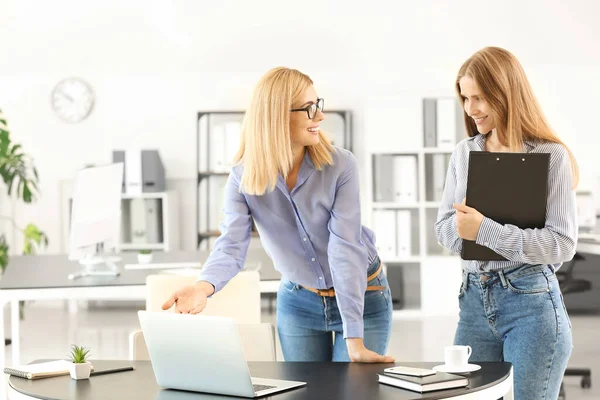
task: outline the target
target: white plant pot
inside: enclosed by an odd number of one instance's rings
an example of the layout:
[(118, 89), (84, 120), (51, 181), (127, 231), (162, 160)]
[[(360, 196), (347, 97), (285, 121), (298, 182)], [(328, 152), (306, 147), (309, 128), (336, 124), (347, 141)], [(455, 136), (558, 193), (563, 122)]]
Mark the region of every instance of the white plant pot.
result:
[(148, 254), (142, 254), (140, 253), (137, 255), (138, 261), (141, 264), (147, 264), (151, 262), (152, 260), (152, 253)]
[(89, 379), (92, 367), (92, 365), (89, 361), (84, 363), (71, 363), (70, 368), (70, 372), (71, 378), (76, 380), (83, 379)]

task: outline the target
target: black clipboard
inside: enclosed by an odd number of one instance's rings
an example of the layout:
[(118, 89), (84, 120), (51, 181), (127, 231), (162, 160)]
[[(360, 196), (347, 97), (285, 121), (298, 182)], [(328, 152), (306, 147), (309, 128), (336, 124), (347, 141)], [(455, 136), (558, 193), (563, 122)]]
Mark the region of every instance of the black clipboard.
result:
[[(549, 165), (550, 153), (504, 153), (480, 151), (471, 151), (469, 157), (466, 197), (466, 205), (476, 209), (485, 216), (501, 224), (511, 224), (523, 229), (532, 228), (541, 228), (545, 227), (547, 199)], [(465, 260), (479, 260), (486, 261), (507, 259), (488, 248), (468, 240), (463, 240), (461, 258)]]

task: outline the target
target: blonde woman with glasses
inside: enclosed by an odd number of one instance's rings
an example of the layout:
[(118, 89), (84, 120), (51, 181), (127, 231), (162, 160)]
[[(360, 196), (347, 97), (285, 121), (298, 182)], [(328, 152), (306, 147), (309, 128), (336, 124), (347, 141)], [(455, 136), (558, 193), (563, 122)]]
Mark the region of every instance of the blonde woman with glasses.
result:
[[(459, 253), (465, 239), (487, 247), (504, 257), (506, 261), (463, 261), (463, 282), (459, 292), (460, 313), (454, 344), (472, 346), (471, 362), (504, 361), (514, 364), (514, 399), (557, 399), (561, 383), (572, 349), (572, 330), (555, 271), (574, 256), (578, 230), (576, 204), (574, 189), (578, 180), (577, 165), (570, 151), (554, 133), (544, 117), (521, 65), (511, 53), (501, 48), (489, 47), (477, 52), (461, 66), (456, 81), (456, 91), (464, 107), (464, 116), (469, 137), (458, 144), (451, 158), (444, 192), (435, 228), (439, 241), (449, 250)], [(545, 227), (540, 229), (521, 229), (514, 225), (498, 223), (463, 203), (466, 193), (468, 160), (470, 151), (550, 153)]]
[(167, 310), (176, 302), (176, 312), (197, 314), (203, 310), (209, 296), (223, 288), (243, 267), (250, 239), (253, 218), (260, 235), (263, 246), (283, 276), (277, 297), (277, 327), (285, 361), (327, 361), (394, 362), (393, 358), (385, 355), (389, 340), (392, 318), (391, 294), (375, 246), (375, 238), (372, 231), (361, 225), (358, 164), (352, 153), (331, 144), (319, 127), (323, 114), (324, 100), (318, 97), (310, 77), (294, 69), (274, 68), (261, 78), (243, 121), (241, 145), (227, 183), (224, 204), (225, 217), (221, 225), (221, 233), (195, 284), (178, 291), (162, 306)]

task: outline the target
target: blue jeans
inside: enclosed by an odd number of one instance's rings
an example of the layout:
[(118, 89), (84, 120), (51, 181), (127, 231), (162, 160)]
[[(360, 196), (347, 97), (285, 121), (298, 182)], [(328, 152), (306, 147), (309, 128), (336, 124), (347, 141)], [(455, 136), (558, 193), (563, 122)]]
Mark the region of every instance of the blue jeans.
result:
[(463, 275), (463, 283), (459, 292), (460, 318), (454, 342), (461, 345), (470, 345), (473, 351), (469, 362), (499, 361), (503, 360), (513, 364), (514, 374), (514, 396), (516, 400), (557, 399), (562, 379), (572, 348), (572, 335), (571, 326), (553, 267), (545, 265), (526, 265), (498, 272), (475, 274), (471, 273)]
[[(350, 361), (346, 344), (343, 334), (342, 320), (335, 297), (324, 297), (303, 288), (299, 285), (290, 281), (282, 280), (277, 297), (277, 327), (283, 354), (285, 361), (319, 361), (323, 362), (336, 361)], [(369, 286), (383, 286), (388, 288), (382, 291), (369, 291), (365, 293), (363, 318), (364, 322), (364, 341), (365, 347), (382, 355), (386, 353), (389, 342), (392, 320), (392, 306), (390, 290), (385, 274), (382, 270), (378, 276), (369, 282)], [(374, 273), (379, 266), (379, 259), (368, 267), (367, 275)]]

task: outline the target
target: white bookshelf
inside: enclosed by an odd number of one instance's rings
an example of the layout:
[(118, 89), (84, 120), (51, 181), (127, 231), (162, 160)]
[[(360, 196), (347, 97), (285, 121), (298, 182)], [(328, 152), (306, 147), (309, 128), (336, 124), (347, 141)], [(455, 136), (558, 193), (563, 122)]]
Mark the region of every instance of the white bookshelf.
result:
[[(430, 137), (427, 142), (425, 132), (428, 128), (425, 119), (432, 117), (427, 115), (425, 102), (436, 103), (438, 99), (430, 98), (426, 100), (419, 96), (387, 96), (371, 100), (374, 108), (394, 110), (402, 110), (386, 116), (379, 111), (366, 113), (366, 171), (367, 225), (374, 229), (381, 258), (386, 268), (393, 298), (404, 301), (400, 309), (394, 309), (394, 318), (422, 318), (430, 316), (443, 316), (458, 315), (458, 293), (461, 281), (461, 259), (456, 255), (451, 255), (438, 243), (434, 228), (441, 199), (449, 160), (456, 143), (465, 136), (464, 125), (460, 119), (463, 113), (457, 100), (455, 117), (456, 127), (454, 139), (450, 136), (443, 122), (433, 124), (446, 132), (442, 146), (432, 145)], [(440, 101), (445, 107), (445, 118), (449, 116), (450, 97), (441, 97)], [(373, 125), (369, 115), (375, 115), (379, 118)], [(392, 242), (396, 244), (393, 255), (389, 252)], [(391, 130), (382, 131), (383, 127), (397, 127)], [(395, 105), (382, 105), (383, 101), (391, 102)], [(416, 181), (416, 199), (413, 194)], [(389, 118), (388, 124), (382, 118)], [(396, 139), (386, 139), (392, 136)], [(410, 253), (405, 252), (410, 247)]]

